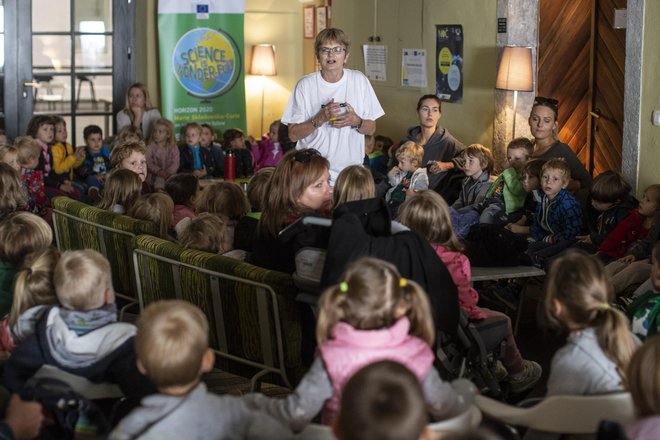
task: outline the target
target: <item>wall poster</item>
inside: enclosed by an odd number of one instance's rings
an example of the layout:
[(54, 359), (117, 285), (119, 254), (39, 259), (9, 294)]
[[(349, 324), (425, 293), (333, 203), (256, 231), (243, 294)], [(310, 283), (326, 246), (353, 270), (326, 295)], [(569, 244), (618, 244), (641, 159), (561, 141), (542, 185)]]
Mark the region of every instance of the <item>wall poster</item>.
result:
[(458, 103), (462, 102), (463, 88), (463, 43), (464, 39), (462, 25), (436, 25), (437, 42), (436, 57), (436, 95), (443, 101)]
[(208, 123), (221, 133), (228, 128), (239, 128), (246, 132), (246, 122), (244, 46), (244, 0), (158, 0), (158, 17), (162, 115), (174, 122), (176, 134), (189, 122)]

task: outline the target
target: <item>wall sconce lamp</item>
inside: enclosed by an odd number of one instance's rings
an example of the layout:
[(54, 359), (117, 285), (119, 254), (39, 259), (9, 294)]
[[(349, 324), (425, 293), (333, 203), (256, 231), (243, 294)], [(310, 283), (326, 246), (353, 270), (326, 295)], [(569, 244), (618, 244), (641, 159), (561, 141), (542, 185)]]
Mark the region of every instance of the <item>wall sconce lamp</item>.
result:
[(514, 91), (513, 110), (514, 114), (512, 130), (513, 134), (513, 138), (515, 138), (515, 132), (517, 109), (517, 98), (518, 91), (533, 91), (532, 52), (531, 47), (504, 46), (498, 69), (495, 88), (497, 89)]
[(277, 74), (276, 67), (275, 50), (274, 45), (268, 44), (259, 44), (252, 47), (252, 60), (250, 70), (250, 75), (258, 75), (262, 76), (262, 93), (261, 116), (261, 127), (260, 136), (264, 134), (263, 130), (264, 120), (264, 105), (265, 83), (265, 76), (273, 76)]

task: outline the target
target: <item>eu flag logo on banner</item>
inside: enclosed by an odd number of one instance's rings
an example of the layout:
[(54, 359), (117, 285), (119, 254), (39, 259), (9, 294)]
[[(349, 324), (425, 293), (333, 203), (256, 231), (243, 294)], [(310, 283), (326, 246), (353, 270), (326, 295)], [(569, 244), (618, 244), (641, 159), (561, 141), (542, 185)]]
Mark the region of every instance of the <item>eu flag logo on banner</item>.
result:
[(207, 4), (196, 4), (196, 15), (197, 19), (208, 19), (209, 17), (209, 5)]

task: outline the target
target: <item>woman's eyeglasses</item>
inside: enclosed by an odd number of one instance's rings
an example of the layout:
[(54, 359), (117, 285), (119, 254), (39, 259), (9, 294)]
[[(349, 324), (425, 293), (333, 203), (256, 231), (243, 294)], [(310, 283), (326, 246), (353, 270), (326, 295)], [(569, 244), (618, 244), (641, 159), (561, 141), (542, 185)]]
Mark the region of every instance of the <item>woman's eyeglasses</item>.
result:
[(336, 47), (331, 47), (333, 48), (326, 47), (322, 47), (319, 49), (319, 53), (320, 53), (327, 56), (331, 53), (338, 55), (346, 51), (346, 49), (342, 47), (338, 46)]
[(313, 149), (304, 149), (306, 150), (301, 150), (296, 152), (294, 156), (295, 161), (305, 164), (309, 162), (310, 162), (311, 158), (317, 156), (321, 156), (321, 155), (317, 150)]
[(559, 103), (559, 101), (555, 99), (551, 98), (548, 98), (540, 96), (536, 96), (534, 99), (534, 104), (547, 105), (554, 106), (552, 107), (557, 107)]

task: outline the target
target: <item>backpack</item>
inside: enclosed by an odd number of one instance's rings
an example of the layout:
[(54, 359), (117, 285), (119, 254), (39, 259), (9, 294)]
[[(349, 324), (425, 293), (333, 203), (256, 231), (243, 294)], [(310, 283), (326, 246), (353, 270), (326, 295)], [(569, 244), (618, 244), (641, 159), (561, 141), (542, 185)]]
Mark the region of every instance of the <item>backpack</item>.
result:
[(111, 427), (108, 419), (96, 403), (85, 398), (78, 394), (65, 382), (53, 378), (44, 377), (30, 379), (21, 393), (21, 398), (25, 400), (38, 401), (44, 406), (45, 422), (39, 437), (43, 439), (62, 439), (105, 438), (110, 431)]
[(631, 322), (632, 332), (643, 341), (648, 337), (652, 336), (658, 333), (660, 329), (660, 293), (650, 291), (633, 300), (627, 308), (626, 313)]
[(468, 257), (472, 266), (489, 267), (526, 265), (531, 265), (532, 263), (528, 255), (525, 254), (528, 244), (526, 238), (507, 229), (502, 226), (490, 224), (477, 224), (472, 226), (465, 240), (465, 248), (464, 252)]

